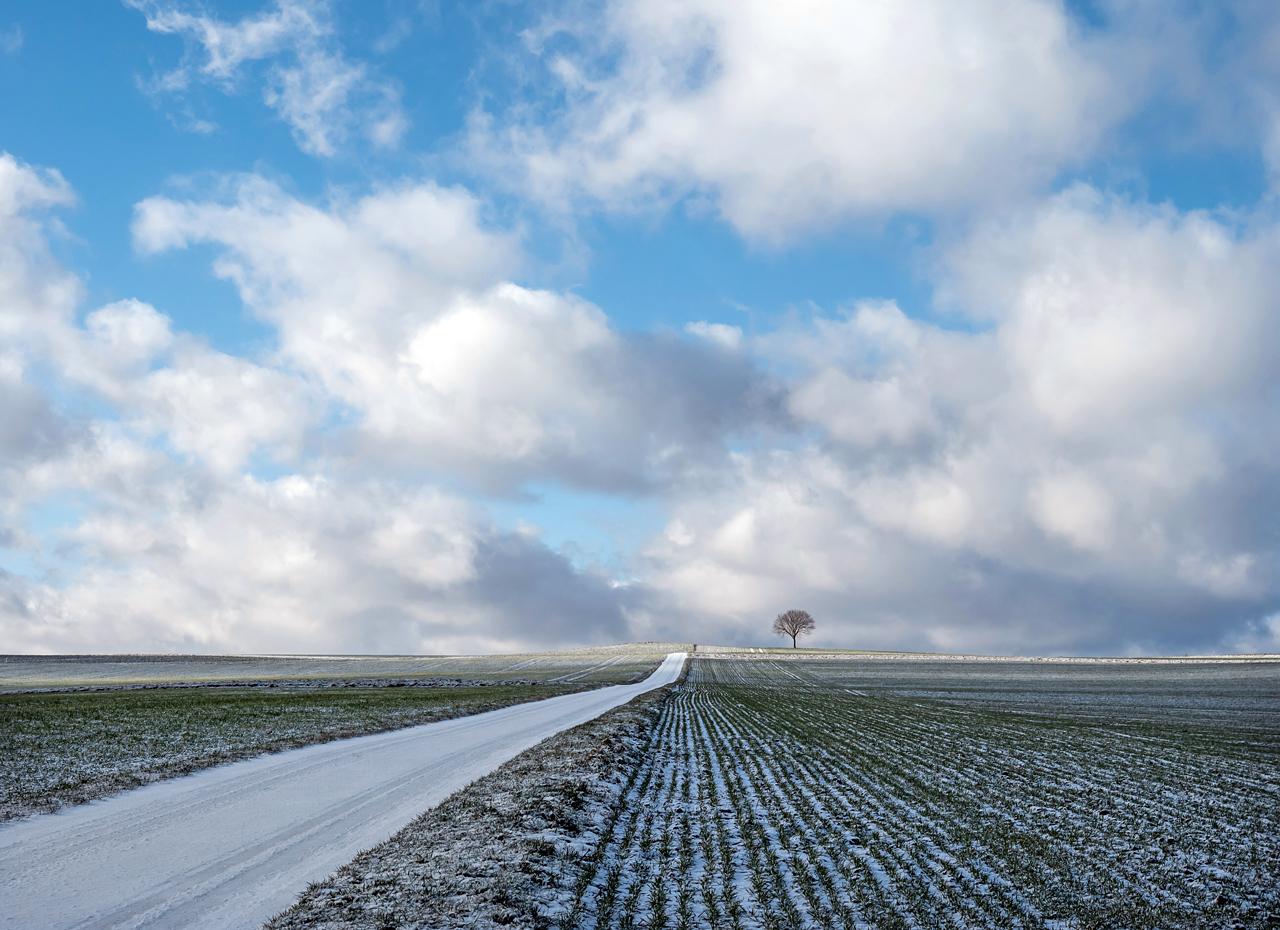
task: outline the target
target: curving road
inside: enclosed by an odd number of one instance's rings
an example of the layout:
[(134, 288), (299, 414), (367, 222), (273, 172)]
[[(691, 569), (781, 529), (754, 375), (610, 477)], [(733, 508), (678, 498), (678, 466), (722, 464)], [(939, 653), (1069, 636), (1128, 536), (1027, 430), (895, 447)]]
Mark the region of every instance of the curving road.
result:
[(678, 678), (686, 656), (673, 652), (645, 682), (568, 695), (418, 727), (313, 746), (216, 768), (66, 811), (0, 827), (0, 926), (8, 930), (65, 930), (73, 928), (255, 928), (293, 902), (309, 882), (322, 879), (364, 849), (380, 843), (420, 813), (549, 736), (582, 723)]

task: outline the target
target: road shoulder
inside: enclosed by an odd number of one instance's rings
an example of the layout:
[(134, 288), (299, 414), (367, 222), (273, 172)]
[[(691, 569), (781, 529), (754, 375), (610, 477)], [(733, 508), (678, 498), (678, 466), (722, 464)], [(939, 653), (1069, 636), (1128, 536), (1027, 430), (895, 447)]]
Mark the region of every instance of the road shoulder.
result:
[(395, 926), (494, 928), (552, 928), (574, 897), (575, 885), (645, 753), (662, 709), (674, 685), (647, 693), (583, 725), (553, 736), (457, 793), (404, 828), (388, 841), (363, 853), (326, 880), (310, 887), (293, 907), (269, 921), (263, 930), (301, 930), (311, 928), (362, 930)]

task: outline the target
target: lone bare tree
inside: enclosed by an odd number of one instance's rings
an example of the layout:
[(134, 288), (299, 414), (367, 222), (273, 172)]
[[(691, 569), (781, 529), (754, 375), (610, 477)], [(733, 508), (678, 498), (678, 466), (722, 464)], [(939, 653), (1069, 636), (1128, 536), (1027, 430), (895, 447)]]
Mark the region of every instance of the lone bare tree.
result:
[(815, 622), (812, 616), (805, 611), (792, 609), (780, 614), (774, 620), (772, 630), (775, 634), (792, 637), (793, 648), (796, 648), (796, 640), (798, 636), (811, 634), (815, 628)]

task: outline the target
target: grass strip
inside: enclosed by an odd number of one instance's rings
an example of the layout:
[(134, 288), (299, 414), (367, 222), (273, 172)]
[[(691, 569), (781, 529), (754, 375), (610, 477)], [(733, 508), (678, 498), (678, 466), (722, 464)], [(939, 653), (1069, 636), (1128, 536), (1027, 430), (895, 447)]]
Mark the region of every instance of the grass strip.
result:
[(425, 724), (581, 690), (589, 684), (545, 684), (531, 685), (487, 685), (482, 687), (280, 688), (219, 688), (124, 690), (83, 693), (37, 693), (0, 695), (0, 823), (98, 799), (164, 779), (177, 777), (217, 765), (312, 744)]

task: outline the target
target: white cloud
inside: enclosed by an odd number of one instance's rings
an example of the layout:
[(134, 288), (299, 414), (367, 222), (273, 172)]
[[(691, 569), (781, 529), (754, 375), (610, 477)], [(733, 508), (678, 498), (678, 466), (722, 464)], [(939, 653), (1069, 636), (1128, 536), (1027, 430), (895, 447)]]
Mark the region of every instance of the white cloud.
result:
[[(335, 36), (329, 5), (321, 0), (278, 0), (274, 8), (231, 23), (154, 0), (125, 0), (146, 15), (147, 27), (154, 32), (182, 36), (189, 48), (181, 66), (156, 77), (151, 89), (158, 94), (181, 94), (197, 82), (212, 83), (231, 93), (244, 78), (248, 63), (274, 59), (265, 77), (264, 100), (290, 126), (301, 149), (318, 156), (333, 156), (356, 128), (378, 147), (396, 147), (408, 125), (394, 83), (372, 77), (366, 64), (349, 62)], [(187, 116), (194, 131), (209, 132), (213, 124)]]
[(858, 380), (838, 369), (829, 368), (805, 384), (803, 388), (791, 395), (789, 409), (799, 418), (813, 422), (822, 422), (833, 437), (856, 445), (873, 446), (882, 440), (898, 445), (906, 444), (922, 432), (930, 430), (933, 420), (927, 397), (912, 396), (911, 388), (893, 376), (877, 381)]
[(42, 223), (31, 219), (28, 214), (73, 204), (76, 198), (58, 171), (34, 169), (21, 163), (7, 153), (0, 153), (0, 336), (15, 340), (30, 338), (33, 331), (42, 333), (68, 320), (81, 293), (80, 282), (55, 264), (48, 251)]
[[(92, 567), (61, 592), (41, 588), (42, 612), (67, 637), (102, 642), (149, 642), (215, 648), (243, 642), (278, 648), (309, 641), (320, 651), (360, 639), (360, 630), (343, 630), (341, 625), (367, 613), (404, 611), (407, 588), (441, 591), (473, 577), (474, 529), (464, 505), (429, 491), (404, 493), (375, 487), (336, 487), (323, 479), (293, 476), (269, 482), (244, 479), (210, 487), (193, 500), (185, 481), (165, 479), (162, 471), (150, 496), (168, 505), (162, 515), (146, 511), (143, 501), (121, 499), (86, 518), (70, 535)], [(429, 624), (443, 620), (438, 608), (415, 611), (398, 635), (402, 645), (421, 649), (423, 635), (414, 636), (414, 621)]]
[(237, 476), (209, 479), (107, 430), (95, 450), (63, 464), (60, 485), (74, 480), (83, 493), (91, 489), (99, 500), (76, 525), (58, 536), (85, 566), (61, 586), (0, 574), (0, 629), (14, 650), (377, 651), (408, 652), (516, 648), (624, 637), (623, 618), (605, 580), (576, 573), (536, 540), (494, 532), (465, 502), (431, 488), (297, 474), (269, 481)]
[[(158, 650), (473, 651), (625, 639), (625, 619), (607, 578), (575, 569), (527, 533), (504, 534), (489, 524), (472, 504), (423, 482), (382, 480), (338, 468), (314, 454), (296, 462), (297, 472), (269, 480), (246, 473), (247, 458), (260, 447), (299, 454), (300, 431), (316, 426), (308, 384), (286, 370), (217, 353), (172, 328), (170, 320), (147, 304), (127, 299), (93, 310), (78, 327), (72, 314), (79, 294), (43, 246), (44, 210), (70, 198), (56, 178), (0, 158), (0, 221), (0, 305), (7, 309), (0, 361), (0, 555), (7, 566), (15, 553), (36, 567), (24, 576), (0, 568), (0, 635), (14, 651)], [(70, 418), (53, 409), (41, 389), (23, 378), (35, 364), (61, 393), (60, 407), (91, 390), (93, 403)], [(67, 526), (35, 530), (27, 523), (30, 510), (52, 503), (71, 508)], [(400, 241), (413, 240), (410, 223), (399, 230)]]
[[(301, 203), (253, 177), (232, 184), (230, 201), (181, 203), (160, 198), (140, 205), (135, 232), (140, 249), (159, 251), (211, 240), (223, 251), (216, 268), (239, 286), (248, 305), (279, 330), (280, 351), (254, 360), (227, 355), (180, 331), (154, 306), (135, 300), (116, 301), (76, 317), (83, 290), (48, 253), (49, 209), (72, 199), (60, 178), (0, 158), (0, 322), (0, 557), (18, 553), (26, 575), (0, 570), (0, 631), (16, 650), (190, 649), (472, 651), (626, 639), (625, 604), (645, 594), (591, 569), (576, 569), (526, 528), (500, 532), (475, 505), (421, 477), (445, 469), (482, 484), (490, 472), (506, 491), (548, 473), (567, 483), (640, 485), (714, 453), (753, 380), (745, 359), (674, 339), (623, 339), (595, 306), (503, 280), (521, 260), (518, 241), (483, 224), (480, 203), (461, 190), (411, 184), (321, 209)], [(31, 512), (52, 503), (67, 511), (66, 526), (33, 530)], [(37, 365), (69, 413), (64, 417), (26, 373)], [(273, 456), (282, 477), (262, 478), (263, 454)]]
[(855, 645), (1044, 651), (1229, 649), (1247, 617), (1273, 613), (1280, 598), (1279, 554), (1262, 514), (1274, 512), (1279, 461), (1274, 403), (1280, 368), (1280, 232), (1263, 219), (1231, 225), (1203, 214), (1140, 206), (1076, 188), (1002, 224), (983, 227), (947, 254), (951, 308), (978, 325), (950, 332), (906, 317), (891, 304), (860, 304), (840, 318), (793, 324), (753, 343), (763, 359), (793, 371), (787, 409), (803, 424), (823, 431), (818, 444), (745, 453), (716, 492), (674, 497), (669, 529), (650, 543), (645, 580), (672, 598), (671, 615), (719, 616), (721, 636), (746, 636), (769, 611), (799, 604), (826, 618), (829, 641)]
[(1203, 213), (1178, 215), (1169, 208), (1137, 208), (1103, 197), (1088, 187), (1077, 187), (1026, 217), (988, 226), (951, 259), (959, 272), (961, 298), (971, 306), (1001, 308), (1001, 337), (1029, 401), (1054, 428), (1066, 433), (1101, 429), (1139, 415), (1181, 411), (1189, 403), (1251, 389), (1270, 363), (1277, 321), (1265, 308), (1265, 292), (1278, 280), (1274, 262), (1277, 234), (1266, 228), (1242, 236)]
[[(519, 238), (486, 223), (484, 205), (464, 190), (410, 182), (321, 205), (305, 203), (256, 177), (229, 178), (220, 197), (202, 200), (149, 199), (138, 206), (133, 235), (144, 253), (212, 244), (216, 273), (235, 284), (248, 309), (277, 330), (278, 350), (253, 359), (223, 355), (178, 330), (158, 308), (130, 299), (90, 309), (77, 324), (83, 288), (48, 255), (49, 211), (73, 199), (60, 177), (0, 157), (0, 543), (47, 569), (0, 577), (0, 627), (16, 649), (177, 648), (420, 650), (502, 648), (609, 638), (757, 639), (770, 612), (798, 605), (817, 614), (828, 643), (894, 647), (1050, 651), (1183, 651), (1264, 642), (1266, 630), (1241, 618), (1272, 617), (1280, 606), (1276, 551), (1266, 516), (1280, 506), (1276, 414), (1280, 234), (1266, 216), (1226, 218), (1135, 204), (1079, 188), (983, 225), (938, 253), (954, 330), (907, 317), (893, 302), (855, 302), (843, 312), (749, 339), (734, 327), (692, 322), (684, 334), (621, 334), (587, 301), (513, 283), (523, 261)], [(503, 533), (435, 476), (508, 495), (537, 480), (572, 488), (659, 495), (669, 512), (622, 584), (570, 565), (527, 526)], [(69, 498), (79, 513), (62, 529), (32, 532), (30, 508)]]
[(74, 203), (74, 195), (57, 171), (43, 171), (24, 165), (7, 153), (0, 153), (0, 544), (27, 536), (21, 520), (22, 503), (13, 488), (17, 475), (63, 453), (83, 438), (81, 425), (60, 413), (38, 382), (40, 372), (32, 372), (69, 325), (83, 290), (78, 280), (60, 267), (50, 254), (46, 239), (47, 226), (59, 229), (55, 220), (45, 220), (51, 210)]
[(48, 331), (46, 349), (56, 360), (68, 383), (89, 388), (112, 405), (136, 435), (164, 440), (177, 453), (192, 456), (203, 465), (227, 473), (243, 467), (255, 452), (266, 448), (279, 457), (292, 458), (300, 449), (305, 432), (316, 424), (319, 402), (306, 382), (294, 375), (208, 349), (201, 341), (172, 332), (170, 320), (146, 303), (124, 299), (86, 314), (83, 329), (64, 323)]
[(1266, 593), (1266, 586), (1251, 576), (1258, 559), (1253, 553), (1241, 553), (1210, 559), (1188, 554), (1179, 559), (1179, 575), (1181, 579), (1224, 598), (1253, 598)]
[(94, 345), (101, 354), (106, 367), (111, 370), (136, 370), (172, 347), (174, 339), (169, 319), (148, 304), (132, 299), (128, 299), (103, 306), (87, 315), (85, 325)]
[(1033, 519), (1046, 533), (1063, 537), (1079, 548), (1104, 551), (1107, 547), (1114, 506), (1109, 493), (1097, 482), (1084, 475), (1068, 473), (1045, 475), (1028, 491), (1028, 501)]
[(709, 323), (705, 321), (698, 321), (686, 324), (685, 331), (690, 334), (717, 344), (730, 351), (737, 351), (743, 346), (743, 331), (739, 327), (716, 323)]
[(153, 372), (137, 385), (137, 405), (145, 412), (144, 428), (166, 435), (174, 450), (194, 456), (214, 470), (231, 471), (245, 467), (255, 450), (266, 447), (288, 462), (299, 454), (307, 428), (315, 426), (315, 406), (306, 384), (293, 376), (189, 344), (175, 353), (172, 364)]
[[(585, 194), (621, 209), (699, 192), (711, 195), (723, 216), (749, 238), (775, 242), (852, 217), (990, 204), (1048, 181), (1064, 166), (1090, 154), (1101, 133), (1127, 106), (1125, 87), (1114, 82), (1058, 3), (1043, 0), (939, 0), (777, 3), (708, 0), (686, 3), (615, 0), (579, 22), (556, 17), (528, 40), (550, 75), (547, 108), (521, 106), (511, 114), (478, 114), (472, 144), (502, 172), (517, 172), (535, 195), (556, 203)], [(566, 32), (582, 54), (564, 52)]]
[[(788, 408), (799, 419), (822, 425), (832, 437), (855, 445), (872, 447), (884, 442), (894, 445), (906, 445), (937, 431), (938, 423), (932, 393), (934, 386), (922, 381), (920, 355), (936, 354), (940, 346), (931, 349), (924, 344), (947, 339), (939, 334), (922, 334), (893, 303), (861, 303), (842, 328), (819, 322), (819, 330), (825, 337), (825, 349), (807, 340), (784, 350), (793, 355), (798, 353), (808, 365), (818, 364), (820, 369), (789, 395)], [(866, 346), (875, 346), (875, 359), (858, 360), (829, 354), (836, 346), (848, 345), (851, 336)], [(846, 368), (853, 361), (857, 375)]]
[(357, 415), (350, 447), (354, 456), (390, 457), (467, 474), (474, 481), (510, 489), (526, 479), (550, 477), (580, 486), (637, 489), (675, 474), (693, 461), (723, 453), (724, 430), (743, 422), (758, 378), (745, 357), (671, 338), (619, 335), (597, 307), (572, 296), (518, 286), (504, 277), (520, 263), (520, 248), (510, 235), (484, 227), (479, 204), (468, 193), (428, 183), (395, 188), (325, 209), (301, 203), (258, 179), (246, 178), (227, 202), (179, 202), (158, 197), (139, 204), (134, 229), (139, 248), (153, 252), (204, 240), (226, 249), (215, 268), (235, 283), (248, 307), (278, 328), (282, 358)]

